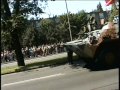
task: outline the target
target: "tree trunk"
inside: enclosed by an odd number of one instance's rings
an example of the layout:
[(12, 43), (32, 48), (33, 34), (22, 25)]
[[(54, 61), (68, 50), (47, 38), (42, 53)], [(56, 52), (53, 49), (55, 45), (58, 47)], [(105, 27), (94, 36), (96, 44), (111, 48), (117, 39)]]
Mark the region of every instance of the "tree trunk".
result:
[[(21, 47), (18, 35), (17, 29), (16, 28), (12, 31), (14, 32), (10, 32), (12, 39), (13, 43), (14, 41), (13, 47), (15, 50), (16, 57), (18, 65), (19, 66), (25, 66), (24, 59), (21, 49)], [(5, 15), (5, 19), (6, 21), (10, 19), (11, 18), (11, 14), (9, 6), (7, 0), (2, 0), (3, 6), (4, 4)], [(18, 15), (19, 11), (19, 0), (17, 0), (15, 6), (16, 10), (14, 11), (16, 11), (16, 15)], [(11, 25), (12, 27), (12, 23), (10, 23)], [(9, 29), (9, 28), (8, 27), (8, 29)]]
[(21, 50), (21, 47), (18, 35), (17, 31), (16, 33), (17, 30), (15, 30), (11, 33), (13, 44), (12, 45), (15, 51), (17, 62), (18, 66), (25, 66), (24, 58)]

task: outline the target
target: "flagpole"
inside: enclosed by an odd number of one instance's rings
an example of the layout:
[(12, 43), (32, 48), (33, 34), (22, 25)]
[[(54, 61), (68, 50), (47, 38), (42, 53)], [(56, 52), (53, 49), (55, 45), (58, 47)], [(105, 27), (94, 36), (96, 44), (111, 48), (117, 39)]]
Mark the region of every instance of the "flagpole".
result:
[(68, 11), (67, 1), (65, 0), (66, 7), (67, 11), (67, 15), (69, 27), (70, 38), (72, 42), (72, 37), (70, 24), (69, 18)]

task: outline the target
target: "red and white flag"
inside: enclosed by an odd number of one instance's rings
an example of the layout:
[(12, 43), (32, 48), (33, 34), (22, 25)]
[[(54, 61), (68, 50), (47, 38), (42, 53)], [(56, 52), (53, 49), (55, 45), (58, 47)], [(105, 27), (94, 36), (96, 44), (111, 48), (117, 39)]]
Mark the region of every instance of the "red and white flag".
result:
[(116, 2), (114, 1), (116, 0), (105, 0), (106, 4), (106, 6), (108, 6)]

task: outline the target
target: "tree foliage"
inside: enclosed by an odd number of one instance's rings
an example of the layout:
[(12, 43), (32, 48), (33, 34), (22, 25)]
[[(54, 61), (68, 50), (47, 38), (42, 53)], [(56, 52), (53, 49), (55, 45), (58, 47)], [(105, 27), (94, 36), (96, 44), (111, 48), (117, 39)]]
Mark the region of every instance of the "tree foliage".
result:
[(101, 3), (99, 1), (99, 4), (97, 6), (97, 12), (103, 12), (103, 9)]
[[(13, 49), (15, 50), (16, 56), (18, 62), (18, 66), (22, 66), (26, 65), (24, 63), (24, 59), (21, 51), (21, 47), (20, 40), (21, 34), (26, 28), (26, 23), (25, 21), (28, 15), (31, 14), (36, 15), (36, 16), (41, 13), (43, 13), (42, 8), (41, 10), (40, 4), (39, 2), (44, 0), (39, 0), (41, 1), (37, 0), (1, 0), (1, 20), (3, 33), (6, 34), (6, 35), (3, 35), (6, 36), (7, 35), (8, 32), (10, 35), (11, 42), (9, 43), (12, 43)], [(5, 45), (5, 42), (3, 41), (6, 41), (4, 37), (2, 35), (2, 38), (5, 40), (2, 40), (2, 44)]]
[[(61, 42), (61, 41), (63, 42), (70, 41), (69, 30), (68, 25), (67, 14), (63, 14), (65, 15), (59, 15), (61, 16), (46, 19), (42, 19), (40, 22), (40, 31), (44, 37), (45, 39), (45, 41), (43, 41), (47, 43), (54, 42)], [(83, 28), (87, 23), (88, 19), (87, 18), (87, 14), (86, 12), (82, 10), (83, 11), (81, 11), (76, 14), (69, 13), (70, 23), (72, 34), (72, 35), (74, 39), (78, 37), (77, 34), (81, 31), (79, 30), (83, 30)]]
[(111, 12), (109, 19), (109, 21), (113, 21), (114, 17), (114, 16), (119, 15), (119, 10), (117, 8), (115, 3), (113, 4), (112, 5), (111, 10), (110, 14)]
[[(21, 47), (28, 46), (37, 46), (42, 44), (62, 42), (70, 41), (69, 31), (68, 24), (67, 14), (62, 15), (58, 16), (55, 16), (51, 18), (41, 19), (40, 20), (40, 21), (36, 23), (41, 27), (37, 28), (36, 25), (35, 20), (29, 20), (27, 19), (30, 14), (37, 16), (38, 14), (43, 13), (43, 12), (40, 6), (41, 6), (40, 2), (37, 1), (44, 1), (42, 0), (3, 0), (2, 1), (1, 8), (2, 6), (1, 15), (1, 19), (2, 33), (1, 38), (2, 36), (2, 46), (6, 46), (6, 50), (7, 49), (11, 48), (15, 50), (18, 62), (18, 66), (24, 66), (24, 61), (23, 56), (21, 51)], [(88, 20), (87, 17), (87, 13), (83, 10), (81, 10), (81, 11), (75, 14), (73, 14), (69, 12), (69, 15), (71, 28), (73, 39), (77, 38), (78, 37), (77, 34), (81, 31), (82, 31), (84, 26), (86, 26)]]

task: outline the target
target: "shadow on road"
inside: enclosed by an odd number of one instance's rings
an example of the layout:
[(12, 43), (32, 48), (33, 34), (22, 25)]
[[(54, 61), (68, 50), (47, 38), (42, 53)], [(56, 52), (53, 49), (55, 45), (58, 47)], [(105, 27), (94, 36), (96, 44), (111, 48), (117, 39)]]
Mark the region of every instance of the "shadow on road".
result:
[(100, 71), (113, 69), (118, 68), (118, 66), (108, 66), (110, 67), (105, 66), (93, 65), (86, 64), (84, 68), (86, 68), (90, 70), (91, 71)]
[(65, 65), (69, 65), (70, 67), (70, 68), (74, 69), (78, 69), (85, 66), (85, 62), (84, 62), (81, 60), (76, 60), (72, 63), (74, 64), (70, 64), (67, 62), (60, 63), (58, 64), (50, 65), (49, 67), (53, 68), (58, 66)]
[[(83, 68), (89, 69), (91, 71), (100, 71), (112, 69), (118, 68), (118, 66), (115, 66), (105, 67), (94, 64), (88, 64), (86, 63), (82, 60), (76, 60), (72, 63), (74, 64), (69, 64), (72, 69), (78, 69), (82, 67)], [(58, 64), (50, 65), (51, 68), (59, 66), (68, 64), (67, 61), (66, 63), (62, 63)]]

